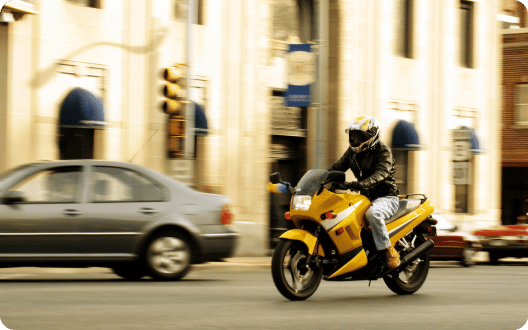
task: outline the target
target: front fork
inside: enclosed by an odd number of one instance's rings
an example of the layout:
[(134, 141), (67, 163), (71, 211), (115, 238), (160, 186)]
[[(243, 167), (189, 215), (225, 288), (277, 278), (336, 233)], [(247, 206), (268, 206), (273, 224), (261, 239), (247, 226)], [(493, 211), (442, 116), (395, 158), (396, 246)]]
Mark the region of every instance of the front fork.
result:
[(318, 226), (314, 232), (314, 236), (317, 240), (315, 244), (315, 248), (313, 249), (313, 253), (307, 257), (306, 262), (306, 266), (310, 265), (313, 260), (315, 263), (315, 268), (316, 268), (320, 267), (318, 254), (319, 248), (320, 243), (318, 239), (318, 236), (320, 232), (320, 227)]

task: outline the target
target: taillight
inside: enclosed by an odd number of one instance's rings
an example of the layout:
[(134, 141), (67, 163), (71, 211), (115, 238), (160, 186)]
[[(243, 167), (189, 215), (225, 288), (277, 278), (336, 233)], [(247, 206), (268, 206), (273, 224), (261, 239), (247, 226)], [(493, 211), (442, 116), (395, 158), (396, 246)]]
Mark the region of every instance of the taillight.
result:
[(227, 205), (223, 205), (221, 213), (221, 219), (220, 223), (224, 225), (230, 225), (232, 220), (233, 216), (230, 210), (228, 205), (226, 204)]
[(284, 214), (284, 218), (287, 220), (291, 220), (291, 216), (290, 212), (285, 212)]

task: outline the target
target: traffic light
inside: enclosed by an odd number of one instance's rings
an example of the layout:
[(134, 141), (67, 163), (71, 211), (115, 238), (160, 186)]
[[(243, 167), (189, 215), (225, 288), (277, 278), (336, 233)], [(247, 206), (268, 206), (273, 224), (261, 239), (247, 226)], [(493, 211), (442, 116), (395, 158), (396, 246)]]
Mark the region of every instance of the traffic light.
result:
[(163, 70), (163, 77), (165, 81), (162, 90), (163, 94), (166, 98), (162, 104), (162, 108), (165, 113), (169, 115), (167, 128), (168, 136), (167, 146), (168, 148), (168, 158), (179, 158), (184, 156), (185, 148), (185, 109), (186, 99), (185, 90), (182, 86), (184, 81), (185, 69), (185, 65), (178, 65), (176, 66), (167, 68)]
[(180, 158), (184, 156), (185, 144), (185, 116), (172, 116), (169, 118), (168, 129), (168, 154), (169, 158)]
[(184, 79), (184, 65), (177, 65), (179, 66), (169, 67), (163, 70), (163, 75), (165, 82), (163, 89), (163, 94), (166, 98), (163, 103), (162, 108), (165, 113), (172, 115), (178, 114), (184, 110), (183, 106), (185, 97), (185, 91), (183, 87), (182, 87)]

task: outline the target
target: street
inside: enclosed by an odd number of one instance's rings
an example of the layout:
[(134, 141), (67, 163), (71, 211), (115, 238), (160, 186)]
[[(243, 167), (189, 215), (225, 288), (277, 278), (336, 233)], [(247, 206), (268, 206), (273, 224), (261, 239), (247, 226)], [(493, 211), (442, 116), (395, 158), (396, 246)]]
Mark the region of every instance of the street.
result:
[(432, 263), (427, 281), (419, 291), (409, 296), (399, 296), (392, 293), (381, 280), (372, 282), (370, 288), (367, 282), (322, 282), (317, 292), (306, 301), (292, 302), (281, 296), (274, 286), (269, 270), (266, 266), (225, 268), (197, 267), (180, 282), (157, 282), (146, 279), (135, 282), (127, 282), (103, 268), (83, 271), (61, 270), (29, 271), (18, 273), (13, 269), (0, 272), (0, 290), (1, 294), (0, 319), (6, 327), (13, 330), (32, 329), (300, 329), (396, 329), (409, 328), (438, 329), (520, 329), (528, 319), (528, 269), (525, 262), (503, 263), (498, 266), (479, 265), (469, 268), (460, 267), (456, 262)]

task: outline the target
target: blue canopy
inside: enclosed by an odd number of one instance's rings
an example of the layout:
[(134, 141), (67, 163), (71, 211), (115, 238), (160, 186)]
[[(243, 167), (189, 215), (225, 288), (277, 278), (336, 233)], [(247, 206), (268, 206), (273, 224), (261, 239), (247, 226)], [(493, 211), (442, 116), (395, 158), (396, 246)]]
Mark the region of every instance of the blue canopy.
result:
[(393, 132), (392, 143), (392, 149), (409, 150), (417, 150), (421, 148), (419, 141), (419, 137), (415, 129), (413, 124), (403, 120), (400, 120), (396, 125)]
[(195, 105), (195, 134), (200, 135), (207, 135), (208, 127), (207, 120), (204, 111), (203, 106), (197, 104), (193, 102)]
[(103, 107), (99, 99), (89, 92), (81, 88), (75, 88), (66, 96), (61, 105), (59, 119), (59, 124), (63, 126), (90, 128), (103, 128), (105, 124)]
[(460, 127), (469, 131), (471, 147), (471, 153), (476, 154), (480, 154), (484, 153), (484, 150), (480, 148), (480, 145), (478, 137), (477, 137), (475, 129), (465, 126)]

